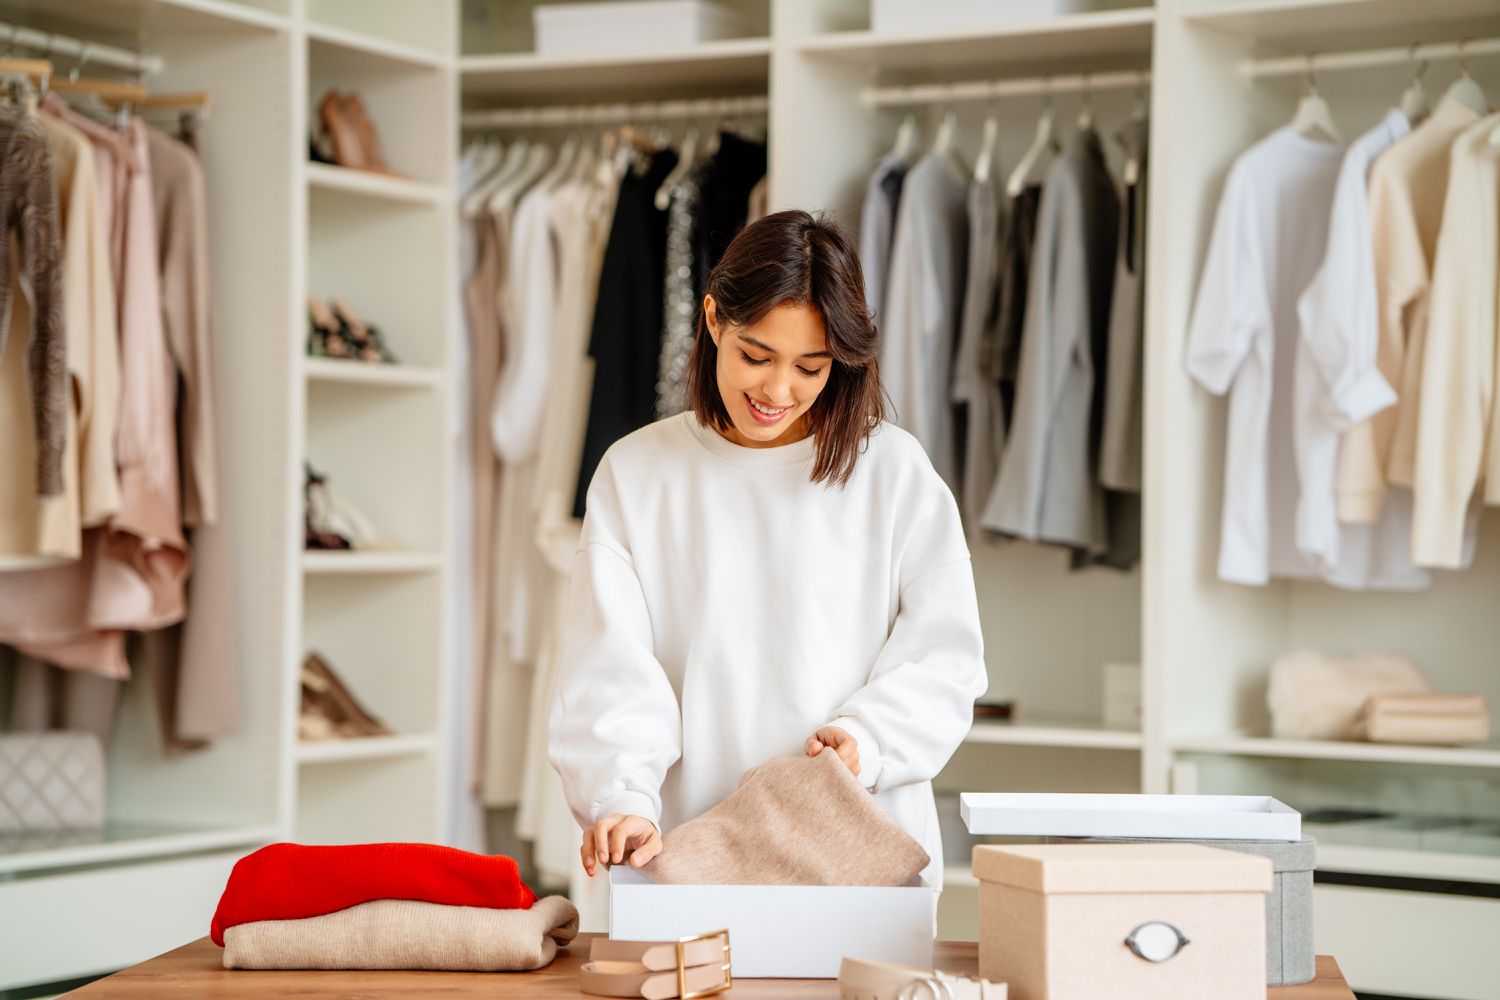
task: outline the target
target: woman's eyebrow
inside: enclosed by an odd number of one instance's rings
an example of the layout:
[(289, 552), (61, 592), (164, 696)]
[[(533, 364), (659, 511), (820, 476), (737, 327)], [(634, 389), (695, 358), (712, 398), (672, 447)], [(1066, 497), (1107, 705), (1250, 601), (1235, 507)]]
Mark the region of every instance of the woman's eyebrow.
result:
[[(740, 340), (750, 344), (773, 355), (779, 354), (775, 349), (764, 343), (754, 338), (742, 333), (736, 335)], [(802, 358), (832, 358), (831, 352), (826, 351), (808, 353), (800, 356)]]

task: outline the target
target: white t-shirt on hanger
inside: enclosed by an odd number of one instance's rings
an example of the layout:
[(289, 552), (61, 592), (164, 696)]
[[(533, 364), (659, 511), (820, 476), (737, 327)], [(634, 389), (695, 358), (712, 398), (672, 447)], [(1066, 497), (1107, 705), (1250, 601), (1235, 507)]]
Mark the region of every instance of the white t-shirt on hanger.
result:
[(1225, 468), (1219, 576), (1229, 582), (1258, 585), (1274, 576), (1307, 578), (1319, 576), (1316, 565), (1297, 548), (1294, 528), (1298, 493), (1291, 397), (1299, 336), (1297, 301), (1324, 257), (1330, 206), (1345, 147), (1314, 140), (1284, 126), (1249, 148), (1231, 168), (1217, 213), (1188, 335), (1186, 365), (1191, 376), (1216, 395), (1230, 393)]

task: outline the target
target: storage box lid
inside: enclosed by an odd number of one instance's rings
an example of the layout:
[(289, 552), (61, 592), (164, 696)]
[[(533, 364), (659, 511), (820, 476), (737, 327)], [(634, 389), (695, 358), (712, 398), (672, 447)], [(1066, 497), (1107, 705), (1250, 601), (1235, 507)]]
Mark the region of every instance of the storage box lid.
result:
[(1047, 843), (1070, 844), (1172, 843), (1196, 844), (1270, 858), (1276, 873), (1311, 871), (1316, 868), (1316, 839), (1304, 836), (1299, 842), (1251, 840), (1195, 840), (1124, 838), (1047, 838)]
[(1144, 843), (1140, 844), (1068, 844), (1007, 846), (979, 845), (973, 851), (973, 874), (983, 882), (995, 882), (1046, 894), (1165, 893), (1198, 892), (1270, 892), (1274, 873), (1269, 859), (1210, 847), (1175, 843)]

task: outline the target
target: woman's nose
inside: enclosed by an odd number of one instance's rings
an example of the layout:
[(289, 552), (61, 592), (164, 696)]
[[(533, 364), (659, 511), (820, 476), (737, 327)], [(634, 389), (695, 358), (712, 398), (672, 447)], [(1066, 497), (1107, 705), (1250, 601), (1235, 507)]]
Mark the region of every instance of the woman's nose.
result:
[(772, 404), (778, 406), (789, 405), (791, 396), (790, 389), (790, 375), (786, 372), (777, 371), (770, 374), (763, 386), (763, 391)]

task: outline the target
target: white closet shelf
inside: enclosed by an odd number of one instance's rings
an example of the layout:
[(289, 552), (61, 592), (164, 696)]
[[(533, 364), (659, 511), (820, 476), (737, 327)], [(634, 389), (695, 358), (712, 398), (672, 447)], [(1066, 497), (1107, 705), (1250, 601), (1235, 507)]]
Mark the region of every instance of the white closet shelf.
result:
[(1417, 850), (1344, 845), (1320, 840), (1317, 849), (1318, 870), (1401, 877), (1455, 880), (1488, 883), (1500, 883), (1500, 858), (1478, 854), (1442, 853)]
[(179, 855), (195, 852), (265, 844), (282, 838), (281, 832), (273, 825), (198, 827), (181, 825), (110, 822), (99, 830), (51, 834), (9, 835), (0, 837), (0, 875), (15, 874), (70, 867), (116, 863)]
[(964, 743), (969, 744), (994, 744), (1116, 750), (1141, 750), (1144, 739), (1139, 731), (1106, 728), (1099, 720), (1034, 717), (1017, 720), (976, 719)]
[(439, 553), (388, 551), (305, 551), (302, 556), (303, 571), (310, 574), (372, 574), (437, 572), (443, 567), (443, 556)]
[(21, 0), (6, 5), (7, 12), (18, 20), (26, 13), (25, 23), (47, 30), (42, 18), (88, 26), (101, 34), (107, 31), (121, 35), (154, 37), (231, 29), (247, 29), (257, 31), (286, 31), (289, 26), (288, 16), (234, 0), (113, 0), (105, 4), (96, 0)]
[(1250, 756), (1316, 760), (1334, 760), (1481, 768), (1500, 768), (1500, 744), (1493, 743), (1467, 747), (1440, 747), (1327, 740), (1299, 740), (1243, 735), (1221, 737), (1175, 739), (1169, 742), (1176, 753), (1194, 753), (1236, 756)]
[(436, 746), (436, 737), (431, 733), (420, 734), (398, 734), (390, 736), (355, 738), (299, 743), (297, 750), (297, 758), (300, 764), (315, 764), (373, 760), (429, 754)]
[(1455, 40), (1460, 36), (1442, 32), (1442, 22), (1488, 22), (1493, 26), (1500, 18), (1494, 0), (1424, 0), (1419, 4), (1406, 0), (1222, 0), (1211, 5), (1200, 0), (1196, 7), (1183, 12), (1186, 21), (1248, 37), (1299, 53), (1314, 49), (1325, 52), (1348, 47), (1357, 40), (1357, 46)]
[(397, 364), (375, 364), (354, 360), (319, 357), (308, 357), (303, 360), (305, 376), (310, 384), (327, 383), (379, 387), (421, 389), (433, 388), (442, 384), (444, 373), (440, 368)]
[(633, 94), (669, 97), (679, 93), (692, 95), (742, 93), (755, 88), (763, 93), (768, 81), (771, 44), (768, 37), (712, 41), (693, 47), (634, 53), (564, 56), (512, 53), (462, 56), (459, 63), (462, 90), (466, 97), (502, 96), (511, 104), (592, 97), (614, 101)]
[(1144, 7), (1067, 15), (1054, 18), (979, 29), (903, 34), (863, 30), (830, 33), (801, 42), (798, 47), (802, 53), (861, 65), (873, 70), (892, 72), (930, 71), (946, 75), (965, 70), (983, 72), (991, 76), (1004, 76), (997, 68), (1004, 61), (1038, 62), (1072, 57), (1147, 56), (1151, 49), (1155, 9)]
[(439, 205), (446, 196), (446, 189), (440, 185), (401, 177), (396, 177), (328, 164), (309, 162), (305, 166), (308, 183), (312, 189), (340, 192), (414, 205)]
[(311, 46), (325, 45), (362, 56), (416, 68), (440, 69), (451, 64), (449, 57), (416, 46), (332, 25), (309, 23), (306, 29), (307, 37)]

